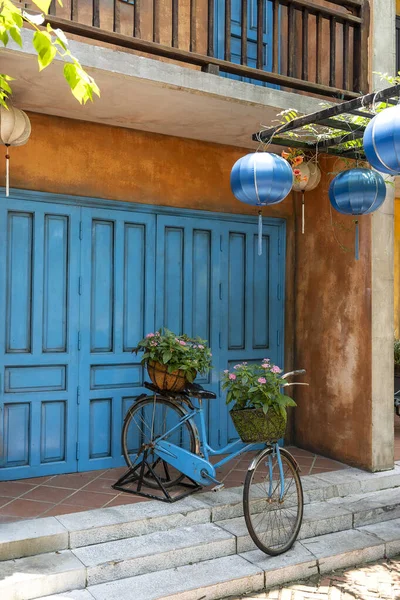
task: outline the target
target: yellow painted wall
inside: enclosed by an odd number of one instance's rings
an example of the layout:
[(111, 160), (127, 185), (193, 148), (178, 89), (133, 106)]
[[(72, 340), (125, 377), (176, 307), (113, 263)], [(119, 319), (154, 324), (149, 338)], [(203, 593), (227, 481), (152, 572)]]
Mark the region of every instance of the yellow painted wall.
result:
[(399, 16), (400, 14), (400, 0), (396, 0), (396, 12)]

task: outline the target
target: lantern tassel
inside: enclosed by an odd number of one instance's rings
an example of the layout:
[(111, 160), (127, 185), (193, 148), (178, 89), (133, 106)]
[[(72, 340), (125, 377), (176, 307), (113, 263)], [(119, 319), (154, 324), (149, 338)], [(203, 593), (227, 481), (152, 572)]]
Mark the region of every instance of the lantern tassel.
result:
[(304, 234), (305, 230), (305, 198), (304, 189), (302, 192), (302, 234)]
[(262, 220), (262, 214), (261, 209), (258, 214), (258, 256), (261, 256), (262, 254), (262, 227), (263, 229)]
[(355, 259), (358, 260), (359, 260), (359, 223), (357, 219), (355, 222)]
[(10, 160), (9, 149), (9, 144), (5, 144), (6, 148), (6, 156), (5, 154), (6, 162), (6, 197), (9, 197), (9, 164)]

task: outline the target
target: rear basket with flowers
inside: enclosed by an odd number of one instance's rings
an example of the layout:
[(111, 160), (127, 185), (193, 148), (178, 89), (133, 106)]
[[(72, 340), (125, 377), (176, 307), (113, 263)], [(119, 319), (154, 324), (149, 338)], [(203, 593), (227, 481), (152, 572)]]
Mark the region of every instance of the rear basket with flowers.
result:
[(194, 381), (198, 373), (205, 375), (211, 368), (212, 354), (205, 340), (198, 338), (191, 338), (186, 335), (178, 335), (166, 329), (147, 334), (145, 338), (140, 341), (134, 352), (144, 351), (141, 362), (146, 365), (149, 376), (154, 385), (160, 389), (175, 392), (180, 392), (190, 383)]
[(225, 370), (222, 376), (222, 386), (227, 392), (227, 404), (234, 402), (230, 415), (237, 431), (242, 441), (247, 443), (256, 442), (274, 442), (283, 437), (285, 433), (287, 420), (287, 406), (296, 406), (294, 400), (282, 393), (282, 370), (277, 366), (272, 364), (269, 359), (264, 359), (261, 364), (249, 364), (245, 362), (234, 366), (233, 371)]

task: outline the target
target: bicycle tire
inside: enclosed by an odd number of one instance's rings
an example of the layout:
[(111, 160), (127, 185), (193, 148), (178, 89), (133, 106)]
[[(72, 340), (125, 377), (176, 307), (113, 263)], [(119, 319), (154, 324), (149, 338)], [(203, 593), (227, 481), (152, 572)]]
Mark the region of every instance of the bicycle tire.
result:
[[(188, 412), (181, 406), (172, 402), (167, 399), (157, 395), (151, 395), (144, 398), (133, 404), (128, 411), (125, 417), (122, 430), (122, 448), (124, 457), (128, 467), (133, 467), (137, 461), (132, 461), (128, 438), (129, 438), (129, 429), (137, 414), (148, 406), (153, 405), (153, 412), (156, 406), (161, 407), (163, 406), (175, 412), (177, 417), (181, 418)], [(192, 422), (189, 420), (182, 425), (186, 428), (189, 438), (189, 446), (187, 449), (194, 453), (197, 453), (197, 431)], [(170, 479), (160, 477), (164, 486), (168, 488), (180, 483), (185, 475), (177, 471), (177, 475)], [(145, 475), (143, 478), (144, 484), (153, 489), (159, 487), (157, 483), (152, 476)], [(162, 462), (165, 470), (165, 462), (161, 461)], [(148, 442), (153, 440), (146, 440)]]
[[(243, 505), (246, 526), (253, 541), (260, 550), (272, 556), (276, 556), (289, 550), (297, 538), (301, 526), (303, 515), (303, 492), (297, 464), (288, 451), (280, 449), (285, 481), (285, 493), (282, 501), (280, 497), (280, 479), (278, 470), (273, 471), (272, 481), (274, 481), (272, 495), (270, 484), (271, 478), (269, 468), (266, 468), (266, 462), (273, 461), (274, 452), (272, 446), (260, 452), (251, 465), (254, 467), (248, 470), (244, 484)], [(271, 514), (273, 527), (278, 524), (280, 513), (286, 519), (282, 528), (278, 525), (278, 537), (282, 531), (287, 533), (282, 537), (274, 538), (274, 532), (263, 523), (266, 513)], [(257, 486), (261, 485), (256, 481), (265, 479), (262, 485), (268, 482), (268, 492), (263, 490), (265, 499)], [(286, 483), (291, 475), (295, 486), (289, 495), (291, 484), (286, 488)], [(285, 504), (286, 496), (286, 507), (278, 507)], [(284, 516), (282, 510), (286, 511)]]

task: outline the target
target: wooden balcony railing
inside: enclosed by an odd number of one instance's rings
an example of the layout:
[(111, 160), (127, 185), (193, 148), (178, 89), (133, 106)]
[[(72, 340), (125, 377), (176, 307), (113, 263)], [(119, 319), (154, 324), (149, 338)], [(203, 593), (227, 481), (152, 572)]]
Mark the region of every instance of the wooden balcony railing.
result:
[(48, 21), (54, 26), (59, 26), (69, 33), (126, 48), (152, 56), (181, 62), (215, 74), (223, 74), (255, 83), (346, 99), (368, 91), (368, 62), (369, 0), (64, 0), (62, 8), (53, 0)]

